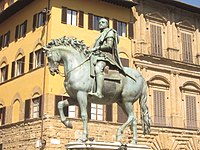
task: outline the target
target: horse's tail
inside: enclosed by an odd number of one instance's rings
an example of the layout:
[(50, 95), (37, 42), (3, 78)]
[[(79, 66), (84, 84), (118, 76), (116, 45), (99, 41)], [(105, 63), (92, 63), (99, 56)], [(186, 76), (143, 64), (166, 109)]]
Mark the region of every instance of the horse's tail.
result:
[(144, 83), (142, 91), (139, 102), (140, 103), (141, 113), (141, 117), (143, 132), (144, 136), (146, 134), (150, 134), (150, 120), (149, 113), (147, 105), (147, 85), (145, 81), (144, 82)]

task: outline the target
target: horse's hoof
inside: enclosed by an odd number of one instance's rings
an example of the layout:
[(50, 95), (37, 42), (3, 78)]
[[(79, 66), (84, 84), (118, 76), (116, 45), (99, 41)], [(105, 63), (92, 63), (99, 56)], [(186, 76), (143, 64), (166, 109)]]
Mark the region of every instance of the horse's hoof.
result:
[(62, 121), (64, 125), (68, 128), (71, 128), (72, 130), (73, 127), (70, 121), (64, 120), (66, 121)]
[(89, 140), (86, 138), (79, 138), (78, 141), (81, 142), (87, 142)]

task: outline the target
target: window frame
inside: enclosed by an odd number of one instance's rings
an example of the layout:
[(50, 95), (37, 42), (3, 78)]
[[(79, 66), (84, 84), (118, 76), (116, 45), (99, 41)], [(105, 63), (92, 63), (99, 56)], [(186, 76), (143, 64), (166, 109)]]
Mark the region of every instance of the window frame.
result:
[(4, 66), (0, 68), (1, 73), (0, 71), (1, 77), (0, 81), (1, 83), (4, 82), (8, 80), (8, 64)]

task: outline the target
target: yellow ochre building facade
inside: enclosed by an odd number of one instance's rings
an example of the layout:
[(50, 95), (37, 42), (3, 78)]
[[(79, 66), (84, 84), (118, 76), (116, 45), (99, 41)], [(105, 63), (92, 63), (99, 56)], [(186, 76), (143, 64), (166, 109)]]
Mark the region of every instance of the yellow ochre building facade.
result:
[[(66, 116), (69, 117), (73, 125), (73, 129), (66, 129), (60, 120), (57, 107), (58, 102), (69, 97), (64, 88), (63, 83), (64, 78), (61, 75), (51, 76), (48, 70), (47, 61), (41, 48), (48, 43), (51, 39), (59, 38), (63, 36), (74, 37), (84, 41), (87, 46), (92, 47), (96, 38), (99, 34), (98, 25), (98, 20), (102, 17), (109, 19), (109, 27), (116, 29), (120, 37), (120, 43), (118, 47), (123, 65), (134, 68), (141, 72), (148, 84), (148, 104), (151, 120), (151, 134), (143, 136), (140, 118), (140, 111), (139, 102), (135, 103), (133, 108), (138, 121), (138, 144), (148, 145), (152, 150), (196, 150), (200, 149), (200, 113), (198, 108), (200, 108), (200, 75), (199, 71), (200, 67), (200, 8), (174, 0), (142, 0), (138, 1), (126, 0), (15, 0), (0, 0), (0, 149), (7, 150), (13, 149), (20, 150), (45, 149), (49, 150), (58, 149), (65, 149), (65, 144), (78, 139), (82, 132), (82, 123), (78, 106), (70, 106), (65, 109)], [(89, 137), (94, 137), (96, 141), (114, 142), (117, 129), (128, 118), (116, 104), (104, 106), (92, 103), (88, 105), (89, 118)], [(127, 143), (133, 138), (130, 129), (126, 129), (122, 142)], [(63, 71), (62, 66), (59, 70)]]

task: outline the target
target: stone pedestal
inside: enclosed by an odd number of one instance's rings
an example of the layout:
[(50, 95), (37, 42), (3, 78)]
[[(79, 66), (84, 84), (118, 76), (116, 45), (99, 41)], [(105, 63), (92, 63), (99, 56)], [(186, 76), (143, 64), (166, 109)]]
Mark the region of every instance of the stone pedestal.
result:
[(147, 146), (143, 145), (136, 145), (132, 144), (122, 145), (122, 144), (118, 142), (114, 143), (102, 142), (93, 142), (87, 141), (89, 142), (71, 142), (66, 145), (66, 150), (149, 150), (151, 149)]

